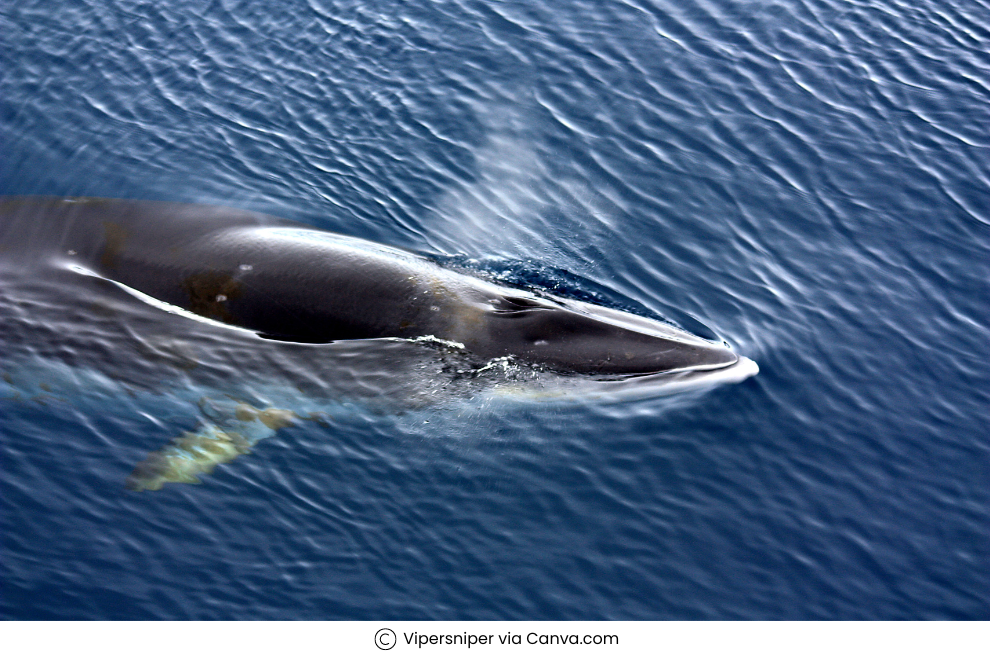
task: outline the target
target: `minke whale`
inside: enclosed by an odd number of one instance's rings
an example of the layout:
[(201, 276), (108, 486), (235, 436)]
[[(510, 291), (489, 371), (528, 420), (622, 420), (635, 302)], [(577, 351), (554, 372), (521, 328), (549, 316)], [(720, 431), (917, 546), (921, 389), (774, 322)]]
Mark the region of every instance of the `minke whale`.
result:
[[(558, 384), (580, 396), (620, 396), (659, 383), (666, 387), (711, 382), (737, 382), (758, 372), (756, 364), (721, 343), (709, 341), (664, 322), (584, 302), (499, 284), (473, 273), (446, 267), (426, 256), (259, 213), (209, 205), (92, 198), (0, 197), (0, 268), (6, 283), (30, 298), (38, 286), (85, 296), (86, 289), (64, 279), (74, 273), (106, 281), (145, 303), (213, 326), (191, 323), (205, 333), (161, 321), (160, 327), (186, 333), (186, 338), (168, 339), (134, 329), (148, 315), (130, 312), (112, 343), (96, 336), (89, 347), (50, 345), (89, 339), (52, 336), (61, 316), (46, 324), (17, 312), (4, 321), (24, 343), (51, 324), (44, 352), (28, 345), (31, 360), (49, 354), (72, 365), (91, 353), (94, 369), (122, 382), (147, 380), (142, 356), (165, 356), (160, 364), (184, 375), (198, 368), (198, 383), (211, 383), (199, 402), (201, 426), (176, 438), (138, 465), (126, 484), (132, 490), (156, 490), (169, 482), (199, 483), (198, 476), (249, 451), (258, 440), (308, 418), (320, 422), (320, 413), (290, 411), (312, 409), (312, 397), (300, 403), (291, 396), (261, 398), (227, 384), (230, 377), (213, 378), (190, 352), (196, 337), (214, 337), (200, 347), (215, 356), (224, 341), (253, 352), (259, 336), (270, 341), (271, 364), (301, 365), (319, 373), (321, 359), (346, 361), (331, 377), (313, 377), (323, 384), (354, 378), (384, 392), (378, 373), (435, 373), (436, 383), (482, 381), (499, 361), (531, 366), (540, 379), (541, 397)], [(15, 396), (30, 396), (18, 371), (4, 365), (4, 381), (16, 384)], [(81, 319), (104, 314), (103, 303), (79, 300)], [(433, 368), (422, 354), (457, 363), (457, 369)], [(70, 302), (31, 307), (52, 314)], [(360, 361), (364, 355), (391, 362), (374, 367)], [(348, 345), (347, 350), (319, 350), (318, 344)], [(363, 340), (387, 340), (376, 349)], [(74, 382), (81, 382), (85, 372), (76, 367)], [(37, 397), (51, 396), (43, 383)], [(115, 351), (109, 360), (97, 356)], [(137, 352), (125, 349), (136, 341)]]
[[(661, 322), (591, 304), (511, 288), (441, 266), (425, 256), (248, 211), (204, 205), (86, 198), (7, 198), (3, 200), (0, 246), (41, 240), (65, 262), (141, 294), (206, 319), (250, 330), (265, 338), (292, 342), (321, 343), (353, 339), (430, 337), (457, 344), (483, 361), (504, 356), (565, 372), (585, 374), (634, 375), (686, 370), (713, 370), (732, 366), (740, 357), (723, 344), (711, 342)], [(57, 232), (55, 244), (46, 232)]]

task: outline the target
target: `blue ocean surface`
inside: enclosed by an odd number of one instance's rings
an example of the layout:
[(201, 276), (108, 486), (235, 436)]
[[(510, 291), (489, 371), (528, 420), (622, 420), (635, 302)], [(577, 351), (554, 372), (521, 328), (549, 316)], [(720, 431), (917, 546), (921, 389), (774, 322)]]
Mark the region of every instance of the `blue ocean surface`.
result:
[[(508, 372), (483, 392), (429, 375), (444, 370), (435, 355), (394, 373), (362, 344), (279, 348), (138, 304), (124, 293), (0, 268), (0, 618), (25, 619), (987, 619), (990, 614), (990, 8), (986, 0), (643, 0), (251, 1), (14, 0), (0, 5), (0, 194), (110, 197), (208, 203), (252, 210), (439, 257), (503, 281), (579, 295), (720, 339), (761, 366), (758, 376), (668, 397), (539, 396)], [(199, 485), (169, 484), (156, 493), (124, 490), (128, 474), (150, 453), (203, 422), (226, 397), (320, 413), (261, 440), (251, 454), (219, 467)], [(380, 374), (373, 387), (353, 376), (355, 363)]]

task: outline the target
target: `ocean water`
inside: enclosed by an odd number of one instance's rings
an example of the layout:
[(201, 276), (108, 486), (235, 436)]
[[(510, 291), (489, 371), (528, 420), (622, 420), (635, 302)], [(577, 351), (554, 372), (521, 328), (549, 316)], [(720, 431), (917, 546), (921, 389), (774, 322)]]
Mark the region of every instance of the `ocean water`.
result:
[[(399, 370), (381, 350), (361, 343), (286, 348), (162, 313), (113, 291), (0, 258), (0, 617), (24, 619), (987, 619), (990, 611), (990, 8), (985, 0), (775, 0), (649, 0), (241, 1), (14, 0), (0, 6), (0, 193), (97, 196), (209, 203), (254, 210), (448, 259), (507, 281), (579, 292), (598, 302), (661, 318), (724, 341), (761, 365), (753, 379), (675, 396), (525, 396), (526, 374), (493, 374), (502, 396), (438, 376), (446, 366), (434, 351), (404, 357)], [(320, 416), (262, 439), (254, 450), (194, 484), (135, 494), (123, 486), (135, 463), (201, 422), (224, 397), (318, 409)]]

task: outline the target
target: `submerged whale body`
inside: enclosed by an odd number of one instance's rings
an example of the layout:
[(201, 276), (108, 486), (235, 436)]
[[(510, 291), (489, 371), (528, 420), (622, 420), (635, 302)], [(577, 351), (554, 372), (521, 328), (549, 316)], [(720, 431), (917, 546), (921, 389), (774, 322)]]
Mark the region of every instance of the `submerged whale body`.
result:
[(71, 268), (115, 282), (133, 293), (212, 321), (250, 330), (266, 338), (296, 342), (319, 343), (352, 339), (429, 337), (458, 344), (482, 360), (509, 357), (564, 372), (584, 374), (636, 375), (688, 370), (718, 370), (734, 365), (741, 359), (729, 349), (660, 322), (590, 304), (510, 288), (443, 267), (428, 258), (410, 252), (328, 232), (258, 213), (205, 205), (87, 198), (5, 198), (0, 204), (0, 249), (5, 253), (45, 251)]
[(255, 213), (203, 205), (80, 198), (0, 197), (0, 400), (79, 405), (135, 405), (149, 420), (195, 404), (197, 425), (148, 454), (125, 482), (130, 490), (157, 490), (169, 483), (199, 483), (201, 476), (253, 450), (256, 444), (284, 427), (310, 422), (324, 426), (355, 404), (403, 411), (480, 396), (595, 401), (662, 396), (717, 383), (738, 382), (757, 373), (756, 364), (724, 347), (660, 322), (584, 303), (495, 284), (408, 252)]

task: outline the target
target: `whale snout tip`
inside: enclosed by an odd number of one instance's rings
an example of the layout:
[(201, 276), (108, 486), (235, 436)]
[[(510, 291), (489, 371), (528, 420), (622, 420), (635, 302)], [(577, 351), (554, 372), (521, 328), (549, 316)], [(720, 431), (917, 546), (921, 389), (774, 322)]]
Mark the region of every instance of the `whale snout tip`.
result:
[(710, 344), (699, 349), (698, 351), (696, 367), (703, 368), (719, 368), (731, 366), (739, 361), (740, 356), (727, 346), (723, 344)]
[(727, 346), (698, 339), (693, 341), (675, 342), (671, 344), (666, 343), (660, 351), (643, 355), (642, 365), (651, 367), (648, 371), (654, 373), (669, 371), (709, 371), (723, 369), (734, 366), (743, 358)]

